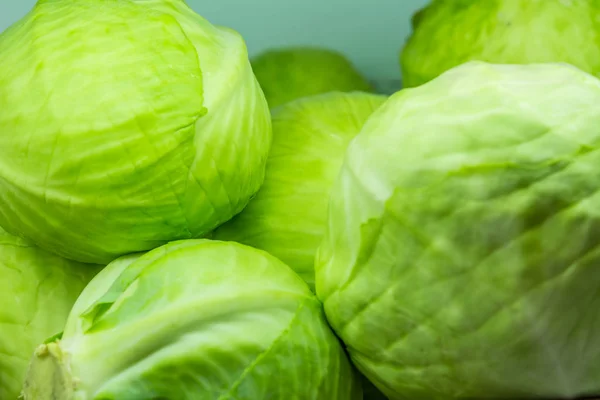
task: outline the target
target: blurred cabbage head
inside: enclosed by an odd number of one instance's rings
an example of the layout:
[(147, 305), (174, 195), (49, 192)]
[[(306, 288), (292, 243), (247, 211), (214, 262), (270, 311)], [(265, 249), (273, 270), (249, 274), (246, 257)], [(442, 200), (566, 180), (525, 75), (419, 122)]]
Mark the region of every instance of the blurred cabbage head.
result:
[(427, 84), (395, 94), (371, 116), (348, 149), (344, 165), (332, 189), (327, 229), (316, 260), (316, 289), (330, 323), (347, 347), (353, 363), (390, 399), (571, 398), (600, 393), (600, 232), (600, 80), (571, 66), (559, 64), (508, 66), (471, 62), (453, 69)]
[(99, 267), (67, 260), (39, 249), (29, 242), (6, 233), (0, 227), (0, 399), (14, 400), (19, 396), (31, 356), (36, 347), (45, 340), (62, 332), (71, 308), (84, 287), (98, 271)]
[(108, 265), (85, 289), (71, 312), (62, 340), (39, 346), (31, 363), (24, 389), (24, 398), (39, 400), (58, 398), (62, 400), (109, 399), (239, 399), (362, 400), (360, 383), (341, 345), (327, 324), (321, 304), (301, 279), (282, 262), (265, 252), (236, 243), (202, 240), (174, 241), (147, 253), (124, 256)]
[(171, 240), (198, 237), (226, 221), (241, 210), (262, 183), (271, 136), (270, 116), (267, 103), (251, 70), (244, 41), (236, 32), (212, 25), (194, 12), (181, 0), (39, 0), (28, 15), (0, 35), (0, 224), (9, 232), (30, 239), (41, 247), (71, 259), (106, 264), (121, 255), (154, 248)]
[(252, 59), (252, 68), (263, 90), (270, 107), (273, 108), (299, 98), (335, 91), (345, 92), (356, 91), (372, 92), (373, 88), (367, 80), (344, 55), (336, 51), (319, 47), (287, 47), (265, 51)]
[(477, 60), (500, 64), (519, 64), (557, 62), (569, 63), (589, 73), (600, 76), (600, 48), (597, 37), (600, 32), (600, 3), (596, 0), (432, 0), (428, 6), (416, 13), (413, 19), (413, 32), (401, 54), (401, 63), (404, 87), (413, 87), (425, 83), (451, 68), (471, 60)]
[(273, 141), (268, 160), (264, 183), (257, 195), (242, 212), (216, 230), (213, 237), (222, 240), (232, 240), (265, 250), (279, 258), (292, 268), (314, 289), (314, 257), (318, 246), (321, 241), (327, 218), (329, 191), (341, 167), (348, 144), (358, 133), (367, 119), (385, 100), (384, 96), (358, 92), (349, 93), (333, 92), (304, 98), (284, 104), (273, 111)]

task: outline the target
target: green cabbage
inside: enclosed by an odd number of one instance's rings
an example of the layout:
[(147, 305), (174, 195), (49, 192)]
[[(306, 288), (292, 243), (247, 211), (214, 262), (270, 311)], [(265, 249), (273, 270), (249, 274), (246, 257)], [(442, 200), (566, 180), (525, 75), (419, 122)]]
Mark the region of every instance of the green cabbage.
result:
[(282, 399), (315, 400), (362, 399), (360, 384), (339, 342), (327, 325), (321, 304), (297, 275), (280, 261), (266, 253), (240, 244), (205, 240), (185, 240), (170, 243), (145, 254), (128, 255), (110, 264), (89, 284), (73, 307), (62, 340), (39, 346), (30, 367), (24, 389), (24, 400), (60, 399), (65, 400), (117, 399), (122, 400), (155, 399)]
[(369, 118), (361, 132), (350, 145), (337, 182), (332, 186), (328, 227), (316, 261), (316, 289), (330, 323), (347, 347), (353, 363), (391, 399), (508, 398), (567, 398), (600, 393), (600, 250), (600, 80), (571, 66), (558, 64), (503, 66), (472, 62), (452, 70), (427, 84), (395, 94)]
[(335, 91), (347, 92), (354, 91), (362, 91), (369, 92), (373, 90), (371, 85), (343, 54), (328, 49), (316, 47), (291, 47), (271, 50), (260, 54), (252, 59), (252, 67), (263, 90), (270, 107), (274, 108), (290, 101), (300, 98)]
[(362, 386), (363, 394), (363, 400), (388, 400), (388, 397), (387, 397), (363, 375), (361, 373), (360, 377)]
[(27, 241), (8, 234), (0, 228), (0, 399), (12, 400), (18, 398), (27, 370), (27, 365), (36, 346), (40, 343), (63, 330), (70, 310), (83, 288), (99, 270), (98, 266), (86, 265), (64, 259), (37, 248)]
[(314, 257), (325, 228), (329, 190), (339, 172), (348, 143), (353, 139), (372, 112), (385, 101), (385, 97), (366, 93), (342, 93), (334, 92), (305, 98), (285, 104), (273, 111), (273, 142), (267, 165), (264, 184), (258, 194), (239, 215), (216, 230), (213, 237), (222, 240), (232, 240), (265, 250), (279, 258), (292, 268), (314, 289)]
[(595, 75), (600, 75), (600, 49), (598, 38), (600, 31), (600, 3), (596, 0), (433, 0), (430, 5), (417, 13), (413, 19), (413, 33), (401, 55), (401, 62), (404, 87), (413, 87), (429, 81), (449, 69), (470, 60), (478, 60), (502, 64), (518, 64), (552, 62), (562, 62), (569, 63)]
[(68, 258), (84, 262), (107, 263), (121, 255), (154, 248), (171, 240), (199, 237), (240, 212), (261, 185), (271, 137), (270, 115), (266, 101), (252, 72), (244, 42), (236, 32), (212, 25), (196, 14), (181, 0), (40, 0), (30, 13), (0, 36), (0, 225), (13, 234), (28, 238), (41, 247)]

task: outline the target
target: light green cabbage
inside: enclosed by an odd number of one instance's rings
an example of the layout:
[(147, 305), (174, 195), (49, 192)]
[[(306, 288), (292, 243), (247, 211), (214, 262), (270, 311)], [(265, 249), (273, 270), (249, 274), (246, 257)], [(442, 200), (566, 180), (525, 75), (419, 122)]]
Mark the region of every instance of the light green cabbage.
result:
[(320, 303), (301, 279), (283, 263), (267, 253), (240, 244), (205, 240), (185, 240), (171, 243), (144, 254), (129, 255), (110, 264), (89, 284), (74, 307), (61, 341), (38, 346), (26, 380), (23, 398), (39, 400), (58, 398), (62, 400), (116, 399), (123, 400), (154, 399), (250, 400), (263, 399), (331, 400), (362, 399), (360, 384), (339, 342), (328, 326)]
[(273, 142), (267, 165), (264, 184), (258, 194), (240, 214), (216, 230), (213, 237), (222, 240), (232, 240), (265, 250), (279, 258), (292, 268), (314, 289), (314, 256), (325, 229), (329, 191), (339, 172), (348, 143), (356, 136), (369, 116), (385, 101), (386, 97), (365, 93), (342, 93), (336, 92), (304, 98), (281, 106), (273, 112)]
[(600, 75), (600, 3), (596, 0), (434, 0), (427, 7), (415, 14), (413, 21), (413, 33), (400, 56), (404, 87), (413, 87), (429, 81), (448, 69), (471, 60), (478, 60), (502, 64), (518, 64), (552, 62), (562, 62), (569, 63), (595, 75)]
[(8, 234), (0, 228), (0, 399), (12, 400), (18, 397), (24, 380), (30, 358), (37, 345), (54, 335), (58, 334), (63, 330), (70, 310), (83, 288), (98, 271), (99, 267), (66, 260), (35, 247), (29, 242)]
[(396, 93), (372, 115), (350, 146), (340, 176), (332, 189), (328, 227), (316, 261), (316, 288), (332, 327), (344, 342), (355, 365), (391, 399), (575, 398), (579, 395), (600, 393), (600, 157), (600, 80), (568, 65), (496, 66), (480, 62), (472, 62), (456, 68), (425, 85)]
[(371, 85), (366, 79), (344, 55), (333, 50), (317, 47), (289, 47), (270, 50), (262, 53), (252, 59), (252, 67), (263, 90), (270, 107), (274, 108), (290, 101), (300, 98), (335, 91), (347, 92), (356, 91), (370, 92), (373, 90)]
[(268, 106), (252, 72), (243, 40), (236, 32), (212, 25), (196, 14), (181, 0), (40, 0), (30, 13), (0, 36), (0, 223), (7, 231), (32, 240), (41, 247), (71, 259), (106, 264), (120, 255), (151, 249), (171, 240), (199, 237), (229, 219), (243, 208), (262, 183), (271, 136), (270, 116)]

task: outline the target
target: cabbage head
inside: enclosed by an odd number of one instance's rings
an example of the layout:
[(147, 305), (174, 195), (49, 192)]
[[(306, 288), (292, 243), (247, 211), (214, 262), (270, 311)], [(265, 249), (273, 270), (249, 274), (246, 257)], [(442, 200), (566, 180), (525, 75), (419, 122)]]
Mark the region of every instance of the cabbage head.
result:
[(77, 298), (86, 285), (99, 270), (99, 266), (85, 265), (59, 257), (37, 248), (29, 242), (11, 235), (0, 228), (0, 399), (12, 400), (18, 397), (24, 380), (30, 358), (38, 344), (63, 331), (69, 313)]
[(571, 66), (559, 64), (503, 66), (474, 61), (454, 69), (427, 84), (395, 94), (371, 116), (348, 149), (344, 165), (331, 193), (328, 227), (316, 261), (316, 289), (331, 325), (347, 347), (353, 363), (392, 400), (571, 398), (600, 393), (600, 185), (600, 80)]
[(366, 78), (361, 74), (346, 56), (336, 51), (319, 47), (286, 47), (266, 51), (252, 58), (252, 65), (253, 69), (271, 108), (274, 108), (290, 101), (300, 98), (335, 91), (347, 92), (356, 91), (372, 92), (373, 88)]
[(600, 3), (596, 0), (434, 0), (413, 17), (413, 33), (401, 54), (401, 63), (404, 87), (414, 87), (429, 81), (450, 68), (471, 60), (477, 60), (501, 64), (517, 64), (559, 62), (569, 63), (589, 73), (600, 76), (600, 48), (597, 37), (600, 33)]
[(270, 115), (266, 101), (252, 72), (244, 40), (228, 28), (215, 27), (194, 12), (181, 0), (39, 0), (31, 12), (0, 36), (0, 224), (11, 233), (29, 239), (41, 247), (73, 260), (106, 264), (121, 255), (151, 249), (172, 240), (199, 237), (240, 212), (261, 185), (271, 137)]
[(62, 400), (111, 399), (127, 400), (148, 399), (222, 399), (254, 400), (264, 399), (358, 400), (362, 398), (360, 383), (340, 343), (328, 326), (320, 303), (301, 279), (282, 262), (265, 252), (236, 243), (199, 239), (172, 242), (147, 253), (125, 256), (108, 265), (86, 288), (72, 309), (62, 340), (38, 346), (31, 364), (24, 388), (24, 399), (42, 400), (58, 398)]
[(273, 141), (268, 160), (264, 183), (257, 195), (242, 212), (216, 230), (213, 237), (222, 240), (232, 240), (265, 250), (279, 258), (292, 268), (314, 289), (314, 259), (317, 247), (321, 242), (326, 223), (329, 191), (340, 170), (348, 144), (358, 133), (367, 119), (385, 100), (384, 96), (358, 92), (349, 93), (333, 92), (304, 98), (283, 105), (273, 110)]

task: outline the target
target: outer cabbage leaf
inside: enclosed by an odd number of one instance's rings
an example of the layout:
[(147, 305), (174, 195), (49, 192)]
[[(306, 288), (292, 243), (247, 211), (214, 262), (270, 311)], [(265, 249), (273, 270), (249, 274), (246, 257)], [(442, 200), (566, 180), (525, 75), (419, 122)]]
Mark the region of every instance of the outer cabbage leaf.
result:
[(24, 390), (24, 399), (118, 399), (127, 400), (155, 398), (168, 399), (324, 399), (360, 399), (362, 395), (359, 381), (338, 340), (328, 326), (320, 303), (301, 279), (283, 263), (269, 254), (240, 244), (205, 240), (188, 240), (170, 243), (143, 255), (126, 256), (110, 264), (87, 287), (73, 308), (61, 341), (39, 346), (30, 368)]
[(281, 106), (273, 112), (273, 141), (268, 160), (264, 183), (257, 195), (239, 215), (216, 230), (213, 237), (222, 240), (232, 240), (265, 250), (279, 258), (292, 268), (314, 289), (314, 257), (326, 225), (329, 191), (339, 172), (348, 143), (356, 136), (369, 116), (385, 101), (385, 97), (366, 93), (342, 93), (336, 92), (304, 98)]
[(30, 239), (41, 247), (68, 258), (84, 262), (107, 263), (124, 254), (151, 249), (172, 240), (201, 237), (242, 210), (261, 185), (271, 137), (270, 115), (265, 99), (251, 70), (244, 42), (238, 34), (226, 28), (215, 27), (189, 9), (182, 0), (81, 0), (40, 0), (30, 13), (0, 36), (0, 176), (0, 224), (13, 234)]
[(274, 108), (293, 100), (334, 91), (348, 92), (355, 91), (372, 92), (373, 88), (367, 80), (344, 55), (330, 49), (315, 47), (289, 47), (270, 50), (262, 53), (252, 59), (252, 67), (269, 103), (270, 107)]
[(597, 0), (434, 0), (413, 17), (413, 32), (401, 54), (401, 63), (404, 87), (413, 87), (425, 83), (451, 68), (468, 61), (477, 60), (502, 64), (518, 64), (556, 62), (569, 63), (595, 75), (600, 76), (600, 4)]
[(497, 66), (475, 62), (463, 65), (422, 86), (397, 93), (373, 114), (349, 147), (345, 163), (331, 193), (328, 229), (317, 256), (316, 288), (332, 327), (344, 342), (355, 365), (391, 399), (507, 398), (574, 398), (579, 395), (600, 393), (600, 196), (600, 80), (567, 65)]
[(50, 337), (63, 331), (70, 309), (85, 286), (99, 270), (98, 266), (82, 264), (64, 259), (37, 248), (29, 242), (6, 233), (0, 227), (0, 399), (16, 399), (20, 393), (27, 369), (28, 363), (37, 345)]

